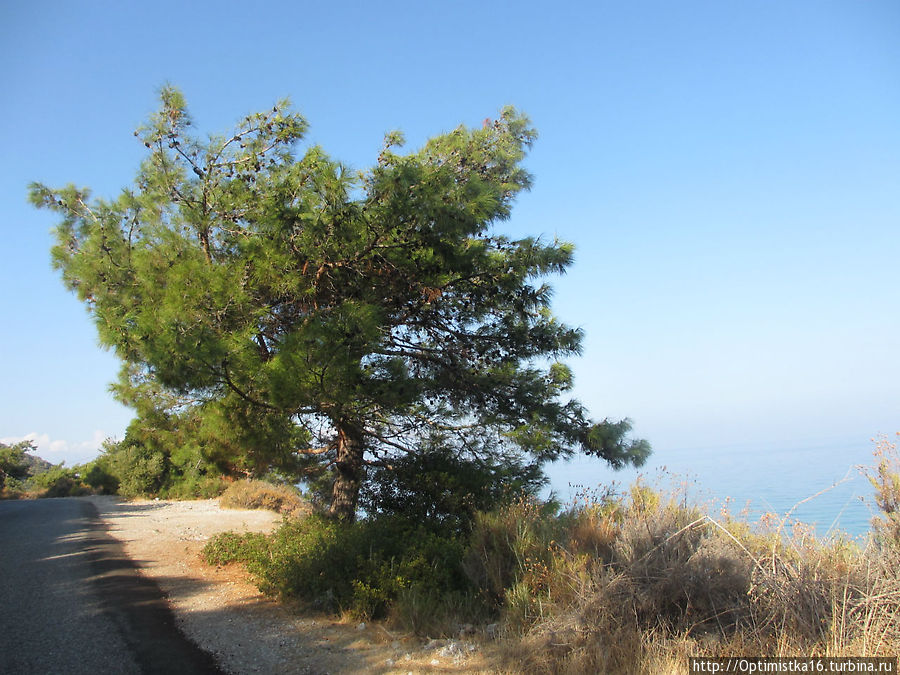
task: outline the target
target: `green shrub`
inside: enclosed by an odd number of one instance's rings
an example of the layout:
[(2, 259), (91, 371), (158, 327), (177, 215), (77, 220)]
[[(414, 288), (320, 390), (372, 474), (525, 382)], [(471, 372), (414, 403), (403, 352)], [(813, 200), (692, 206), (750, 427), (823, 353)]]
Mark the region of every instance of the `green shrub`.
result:
[(69, 468), (59, 465), (30, 479), (29, 483), (40, 491), (40, 496), (50, 498), (90, 495), (91, 491), (82, 481), (79, 467)]
[(388, 604), (401, 590), (412, 586), (443, 591), (458, 588), (464, 584), (458, 569), (463, 547), (457, 540), (440, 536), (421, 527), (396, 519), (367, 520), (352, 524), (341, 524), (314, 517), (294, 526), (284, 526), (276, 533), (271, 564), (265, 572), (264, 580), (282, 594), (307, 599), (318, 605), (349, 611), (356, 616), (369, 618), (382, 615)]
[(117, 494), (119, 487), (119, 479), (108, 470), (107, 462), (101, 458), (89, 464), (86, 468), (84, 475), (84, 482), (100, 494)]
[(265, 592), (283, 597), (298, 597), (313, 605), (329, 605), (334, 595), (333, 587), (335, 577), (339, 584), (350, 584), (351, 580), (341, 578), (337, 568), (346, 569), (347, 552), (338, 546), (338, 524), (318, 516), (313, 516), (305, 520), (285, 523), (270, 537), (270, 557), (251, 561), (249, 568), (257, 578), (261, 589)]
[(233, 560), (244, 561), (263, 592), (331, 611), (346, 611), (355, 617), (366, 619), (384, 616), (388, 608), (403, 591), (409, 589), (440, 595), (467, 591), (468, 585), (460, 569), (463, 544), (457, 537), (440, 535), (424, 527), (398, 519), (365, 520), (350, 524), (332, 521), (316, 514), (304, 519), (287, 521), (262, 544), (261, 539), (223, 535), (212, 540), (203, 550), (207, 562), (219, 564)]
[(22, 497), (26, 494), (27, 488), (25, 482), (17, 478), (7, 477), (5, 480), (5, 487), (0, 479), (0, 498), (18, 499)]
[(157, 494), (165, 484), (168, 472), (168, 463), (165, 453), (126, 436), (126, 440), (116, 444), (106, 445), (106, 457), (108, 470), (119, 482), (119, 493), (126, 497), (152, 496)]
[(262, 560), (267, 555), (269, 543), (268, 537), (261, 533), (246, 533), (240, 534), (232, 532), (226, 532), (215, 536), (205, 545), (202, 551), (202, 556), (205, 562), (210, 565), (225, 565), (237, 562), (245, 564)]
[(129, 427), (124, 440), (119, 442), (108, 441), (104, 444), (102, 454), (91, 466), (86, 476), (91, 485), (103, 493), (111, 493), (115, 491), (128, 498), (157, 496), (177, 499), (208, 498), (218, 496), (226, 487), (223, 477), (203, 456), (198, 446), (192, 444), (176, 445), (182, 441), (180, 436), (143, 426), (146, 422), (135, 420)]

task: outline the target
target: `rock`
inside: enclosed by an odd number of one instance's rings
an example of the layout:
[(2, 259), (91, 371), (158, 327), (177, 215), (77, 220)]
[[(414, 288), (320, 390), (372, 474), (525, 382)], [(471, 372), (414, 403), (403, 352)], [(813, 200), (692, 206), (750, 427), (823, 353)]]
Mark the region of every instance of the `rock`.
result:
[(452, 641), (448, 641), (448, 643), (442, 648), (438, 652), (440, 656), (445, 657), (455, 657), (460, 655), (463, 653), (459, 643)]
[(357, 630), (362, 631), (366, 629), (366, 623), (364, 622), (358, 623)]

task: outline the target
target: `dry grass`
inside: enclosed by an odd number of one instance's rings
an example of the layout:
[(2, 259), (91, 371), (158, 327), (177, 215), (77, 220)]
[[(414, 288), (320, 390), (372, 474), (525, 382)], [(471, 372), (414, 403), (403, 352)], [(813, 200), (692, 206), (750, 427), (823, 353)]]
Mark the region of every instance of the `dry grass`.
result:
[(637, 483), (628, 494), (583, 501), (557, 518), (542, 516), (535, 504), (519, 503), (498, 514), (480, 517), (466, 567), (468, 574), (501, 609), (503, 641), (500, 648), (510, 673), (686, 673), (688, 656), (893, 656), (900, 652), (900, 539), (897, 535), (900, 494), (900, 467), (894, 447), (881, 443), (873, 481), (882, 515), (874, 524), (874, 535), (864, 547), (839, 536), (818, 540), (808, 527), (769, 514), (752, 525), (723, 513), (715, 518), (686, 499), (683, 493), (665, 493)]
[[(873, 528), (877, 537), (881, 540), (886, 541), (900, 542), (900, 456), (895, 442), (891, 442), (885, 435), (873, 440), (876, 446), (873, 454), (877, 465), (873, 468), (862, 467), (864, 472), (875, 489), (875, 499), (881, 514), (873, 520)], [(895, 435), (900, 438), (900, 431)]]
[(312, 509), (308, 501), (304, 499), (296, 488), (288, 485), (278, 485), (259, 480), (241, 480), (231, 484), (219, 498), (219, 503), (222, 508), (243, 509), (267, 509), (291, 517), (301, 517), (310, 513)]

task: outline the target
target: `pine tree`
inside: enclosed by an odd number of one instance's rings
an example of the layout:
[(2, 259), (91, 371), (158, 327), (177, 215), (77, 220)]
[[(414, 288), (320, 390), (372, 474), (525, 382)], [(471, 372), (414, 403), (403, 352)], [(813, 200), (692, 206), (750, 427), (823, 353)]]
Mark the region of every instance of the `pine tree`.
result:
[(646, 441), (628, 441), (629, 421), (593, 423), (581, 403), (563, 397), (573, 384), (570, 369), (557, 360), (579, 352), (581, 334), (552, 317), (546, 275), (562, 273), (572, 261), (572, 245), (529, 238), (514, 240), (493, 232), (493, 224), (508, 218), (516, 195), (531, 186), (531, 175), (520, 165), (536, 136), (527, 118), (510, 107), (478, 129), (460, 128), (433, 138), (418, 151), (401, 155), (402, 135), (390, 133), (374, 167), (354, 174), (315, 145), (295, 155), (308, 123), (285, 102), (243, 119), (233, 133), (203, 140), (191, 134), (192, 123), (180, 92), (165, 87), (160, 111), (135, 133), (149, 151), (133, 186), (114, 200), (92, 199), (87, 189), (31, 187), (32, 202), (61, 214), (52, 255), (66, 285), (89, 307), (103, 345), (114, 349), (124, 363), (121, 389), (133, 392), (143, 381), (181, 397), (183, 407), (201, 411), (218, 446), (239, 448), (259, 465), (274, 451), (317, 455), (334, 469), (331, 513), (352, 520), (367, 463), (384, 463), (399, 453), (417, 452), (423, 438), (436, 433), (456, 438), (463, 449), (470, 434), (492, 435), (494, 449), (515, 448), (542, 463), (581, 450), (618, 466), (641, 463), (650, 451)]

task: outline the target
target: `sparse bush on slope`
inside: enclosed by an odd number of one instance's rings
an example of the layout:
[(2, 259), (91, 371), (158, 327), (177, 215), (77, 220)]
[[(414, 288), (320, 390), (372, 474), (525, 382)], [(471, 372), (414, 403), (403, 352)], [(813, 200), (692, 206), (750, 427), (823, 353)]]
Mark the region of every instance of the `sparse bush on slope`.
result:
[(309, 514), (312, 509), (310, 505), (301, 495), (298, 489), (292, 486), (283, 484), (275, 484), (260, 480), (239, 480), (230, 484), (219, 498), (219, 505), (225, 508), (242, 509), (266, 509), (289, 516), (296, 517)]
[[(900, 549), (900, 457), (896, 443), (891, 441), (885, 435), (877, 438), (874, 454), (877, 463), (875, 468), (867, 470), (867, 475), (875, 490), (875, 499), (880, 512), (873, 520), (873, 529), (880, 545), (887, 548)], [(900, 438), (900, 431), (896, 435)]]
[[(540, 529), (521, 526), (529, 521), (527, 510), (505, 514), (506, 532), (496, 532), (497, 518), (481, 520), (472, 537), (476, 545), (492, 526), (491, 541), (505, 542), (505, 550), (484, 554), (478, 569), (504, 569), (508, 582), (502, 602), (507, 661), (518, 672), (551, 673), (612, 672), (674, 672), (686, 672), (686, 656), (760, 655), (895, 655), (900, 646), (900, 553), (883, 531), (864, 548), (842, 537), (820, 540), (803, 524), (790, 524), (770, 514), (753, 526), (724, 514), (715, 519), (683, 498), (650, 490), (638, 483), (626, 496), (586, 502), (557, 519), (566, 524), (564, 534), (543, 522)], [(517, 554), (525, 542), (530, 555)], [(891, 524), (885, 512), (879, 521)], [(879, 496), (879, 505), (891, 502)]]

